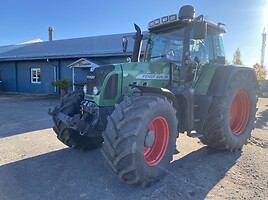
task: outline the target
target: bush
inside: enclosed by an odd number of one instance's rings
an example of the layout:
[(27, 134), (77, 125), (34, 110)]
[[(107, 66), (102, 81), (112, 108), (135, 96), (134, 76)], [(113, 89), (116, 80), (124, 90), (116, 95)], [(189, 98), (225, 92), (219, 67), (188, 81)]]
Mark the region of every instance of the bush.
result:
[(73, 84), (71, 80), (67, 79), (65, 79), (61, 80), (51, 81), (52, 86), (56, 86), (60, 88), (65, 88), (66, 89), (72, 86), (72, 84)]

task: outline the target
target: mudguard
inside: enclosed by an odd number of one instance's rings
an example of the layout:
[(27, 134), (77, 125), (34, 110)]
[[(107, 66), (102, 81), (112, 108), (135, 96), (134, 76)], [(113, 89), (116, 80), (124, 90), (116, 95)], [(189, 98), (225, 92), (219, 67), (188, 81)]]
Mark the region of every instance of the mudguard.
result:
[(258, 84), (255, 71), (251, 68), (232, 65), (225, 66), (223, 65), (211, 65), (205, 70), (196, 84), (195, 88), (196, 92), (195, 94), (197, 95), (214, 96), (224, 96), (227, 90), (227, 86), (235, 74), (238, 73), (244, 72), (250, 74), (255, 82), (256, 88), (257, 89), (258, 88)]
[(177, 111), (179, 107), (178, 104), (177, 100), (173, 93), (172, 93), (167, 89), (163, 88), (159, 88), (144, 86), (137, 85), (133, 84), (129, 84), (130, 87), (139, 89), (141, 92), (146, 93), (152, 93), (164, 96), (171, 100), (173, 104), (173, 105), (176, 109)]
[(256, 76), (255, 70), (251, 68), (247, 67), (243, 67), (232, 65), (228, 65), (230, 66), (222, 66), (218, 67), (214, 74), (212, 79), (209, 85), (207, 93), (208, 96), (223, 96), (225, 95), (228, 88), (228, 86), (234, 75), (241, 72), (249, 74), (252, 78), (254, 80), (256, 89), (258, 88), (258, 82)]

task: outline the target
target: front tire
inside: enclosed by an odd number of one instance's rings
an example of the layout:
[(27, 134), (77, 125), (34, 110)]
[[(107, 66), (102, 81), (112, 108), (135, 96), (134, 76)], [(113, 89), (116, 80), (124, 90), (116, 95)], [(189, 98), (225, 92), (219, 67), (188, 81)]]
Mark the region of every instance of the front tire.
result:
[(204, 124), (203, 137), (199, 139), (205, 144), (211, 147), (216, 149), (223, 150), (235, 151), (242, 148), (242, 147), (247, 141), (250, 138), (254, 125), (256, 110), (256, 106), (257, 100), (256, 91), (253, 78), (248, 73), (240, 73), (235, 75), (232, 79), (228, 86), (227, 92), (225, 96), (213, 98)]
[(166, 98), (150, 94), (144, 94), (140, 96), (125, 97), (123, 101), (115, 106), (115, 110), (109, 118), (107, 127), (104, 133), (103, 132), (104, 144), (102, 150), (106, 162), (110, 167), (121, 179), (129, 184), (141, 185), (145, 186), (159, 179), (165, 174), (174, 153), (177, 134), (177, 127), (178, 123), (175, 110)]

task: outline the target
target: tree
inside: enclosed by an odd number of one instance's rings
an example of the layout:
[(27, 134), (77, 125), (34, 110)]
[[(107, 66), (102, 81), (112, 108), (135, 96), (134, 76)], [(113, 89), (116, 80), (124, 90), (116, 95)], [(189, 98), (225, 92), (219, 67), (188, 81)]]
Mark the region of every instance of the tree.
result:
[(232, 63), (236, 65), (244, 65), (242, 59), (241, 60), (241, 55), (239, 47), (238, 47), (235, 52), (234, 54)]
[(264, 66), (261, 65), (257, 63), (254, 65), (253, 66), (254, 71), (255, 69), (256, 75), (258, 80), (265, 80), (266, 78), (267, 72)]

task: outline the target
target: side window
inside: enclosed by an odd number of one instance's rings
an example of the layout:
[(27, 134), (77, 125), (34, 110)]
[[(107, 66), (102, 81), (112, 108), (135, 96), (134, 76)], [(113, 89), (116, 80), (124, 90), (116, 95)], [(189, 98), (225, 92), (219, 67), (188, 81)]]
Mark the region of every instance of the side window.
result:
[(205, 40), (206, 48), (207, 46), (206, 51), (206, 53), (208, 57), (209, 62), (213, 61), (214, 59), (214, 54), (213, 41), (213, 37), (211, 33), (209, 31), (208, 34)]
[(191, 40), (190, 48), (191, 54), (191, 61), (193, 61), (202, 64), (202, 65), (210, 63), (208, 62), (213, 59), (213, 50), (212, 46), (213, 42), (212, 43), (212, 38), (211, 34), (208, 34), (206, 38), (207, 39), (201, 40)]
[(2, 82), (2, 69), (0, 67), (0, 82)]
[(223, 43), (222, 36), (220, 33), (216, 33), (214, 36), (215, 43), (216, 47), (216, 56), (223, 56), (223, 57), (225, 56)]
[(222, 35), (220, 32), (212, 31), (213, 30), (208, 30), (207, 37), (203, 40), (196, 40), (192, 39), (190, 45), (191, 57), (191, 61), (199, 63), (202, 65), (210, 63), (214, 63), (218, 61), (218, 57), (223, 57), (225, 56), (223, 44)]
[(41, 83), (41, 69), (39, 68), (31, 68), (31, 83)]

